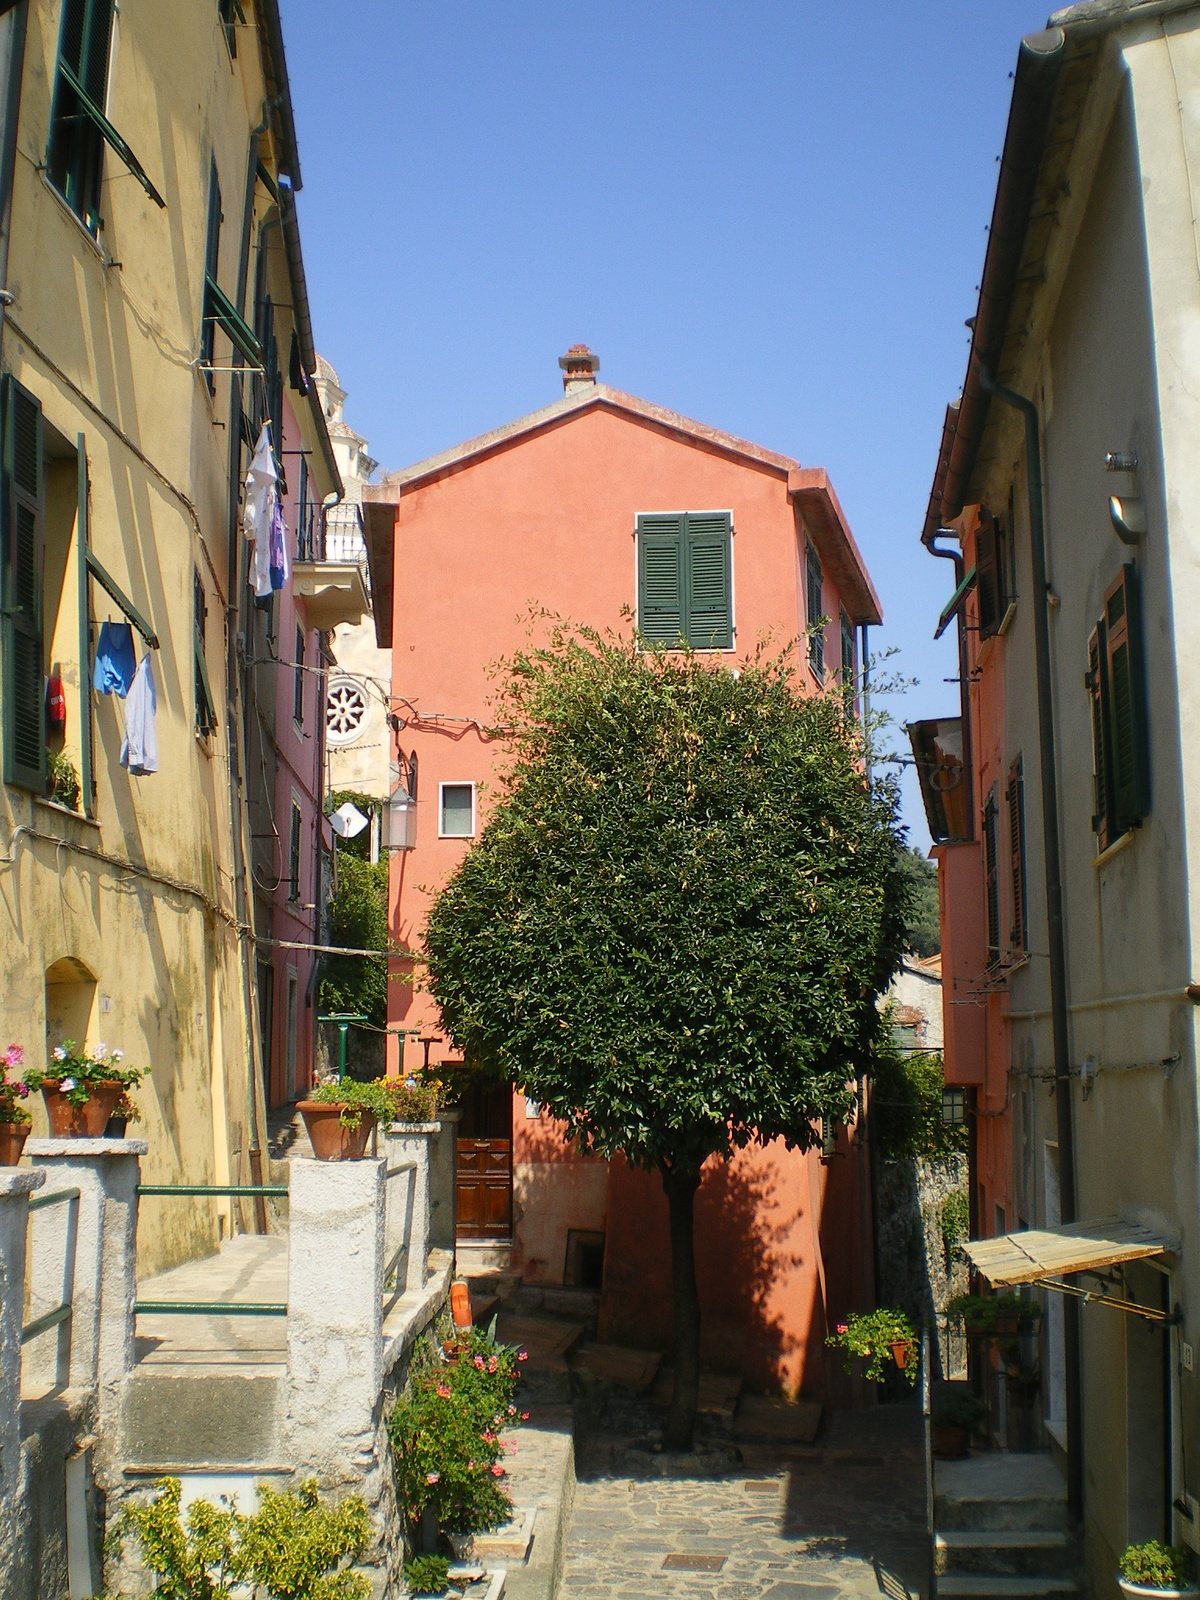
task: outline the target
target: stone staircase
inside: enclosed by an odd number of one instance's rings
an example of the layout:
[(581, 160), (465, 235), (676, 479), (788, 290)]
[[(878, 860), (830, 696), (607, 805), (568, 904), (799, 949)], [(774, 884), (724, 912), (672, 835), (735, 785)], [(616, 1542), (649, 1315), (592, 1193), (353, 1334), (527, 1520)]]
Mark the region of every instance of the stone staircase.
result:
[(1022, 1454), (997, 1451), (960, 1461), (940, 1461), (935, 1464), (935, 1547), (939, 1600), (1072, 1600), (1083, 1592), (1080, 1552), (1069, 1527), (1065, 1483), (1049, 1454)]

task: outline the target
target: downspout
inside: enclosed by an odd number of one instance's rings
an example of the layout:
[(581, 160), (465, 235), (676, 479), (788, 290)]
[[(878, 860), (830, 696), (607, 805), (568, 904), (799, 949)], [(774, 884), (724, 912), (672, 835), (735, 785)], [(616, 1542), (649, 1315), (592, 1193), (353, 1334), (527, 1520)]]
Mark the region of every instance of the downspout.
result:
[[(1058, 1132), (1061, 1223), (1076, 1221), (1076, 1190), (1066, 984), (1066, 972), (1048, 611), (1043, 486), (1038, 410), (1034, 402), (996, 383), (989, 369), (980, 367), (980, 380), (986, 392), (1022, 413), (1024, 419), (1031, 555), (1036, 681), (1051, 1001), (1052, 1038)], [(1083, 1512), (1083, 1464), (1081, 1430), (1080, 1339), (1078, 1300), (1065, 1295), (1064, 1311), (1068, 1505), (1073, 1520), (1081, 1520)]]
[[(879, 1246), (874, 1203), (877, 1187), (875, 1148), (870, 1132), (869, 1081), (866, 1072), (860, 1072), (857, 1081), (858, 1115), (858, 1153), (861, 1296), (863, 1309), (874, 1309), (876, 1292), (879, 1281)], [(863, 734), (863, 756), (864, 774), (869, 788), (872, 774), (872, 758), (870, 738), (870, 694), (868, 626), (865, 622), (860, 625), (861, 696), (860, 704)]]
[(0, 336), (2, 336), (4, 311), (13, 300), (7, 289), (7, 270), (12, 221), (11, 208), (14, 181), (28, 5), (26, 0), (21, 0), (6, 18), (0, 16), (0, 38), (6, 31), (8, 35), (7, 81), (3, 90), (4, 121), (0, 134), (0, 257)]

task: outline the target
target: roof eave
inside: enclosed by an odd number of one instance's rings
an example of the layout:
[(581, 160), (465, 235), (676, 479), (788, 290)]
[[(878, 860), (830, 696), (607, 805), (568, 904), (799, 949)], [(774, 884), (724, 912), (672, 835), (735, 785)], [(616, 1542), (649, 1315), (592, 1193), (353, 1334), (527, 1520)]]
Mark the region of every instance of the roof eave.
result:
[(883, 619), (881, 602), (825, 469), (794, 467), (788, 474), (788, 496), (801, 515), (825, 567), (829, 570), (851, 620), (858, 625), (879, 626)]

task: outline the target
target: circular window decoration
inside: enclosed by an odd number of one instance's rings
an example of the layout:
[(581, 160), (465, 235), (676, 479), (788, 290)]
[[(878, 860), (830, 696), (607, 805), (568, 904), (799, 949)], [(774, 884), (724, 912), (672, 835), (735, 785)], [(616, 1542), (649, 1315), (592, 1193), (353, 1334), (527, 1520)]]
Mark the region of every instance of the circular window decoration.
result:
[(332, 680), (327, 690), (326, 728), (329, 741), (334, 744), (351, 743), (361, 733), (367, 710), (367, 700), (363, 688), (352, 679), (343, 677)]

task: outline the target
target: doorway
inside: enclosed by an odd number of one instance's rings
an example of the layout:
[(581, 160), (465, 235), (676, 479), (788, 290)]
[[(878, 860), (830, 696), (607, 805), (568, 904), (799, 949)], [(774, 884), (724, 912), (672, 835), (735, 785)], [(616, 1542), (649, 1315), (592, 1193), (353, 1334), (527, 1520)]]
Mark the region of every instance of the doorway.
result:
[(462, 1117), (458, 1132), (456, 1173), (457, 1193), (457, 1236), (462, 1239), (511, 1239), (512, 1207), (512, 1090), (507, 1084), (495, 1087), (476, 1086), (465, 1090), (461, 1098)]
[[(1137, 1543), (1155, 1539), (1171, 1544), (1172, 1461), (1170, 1327), (1136, 1315), (1124, 1314), (1128, 1517), (1126, 1542)], [(1126, 1296), (1138, 1303), (1167, 1313), (1170, 1309), (1170, 1281), (1167, 1274), (1138, 1261), (1125, 1267)]]

